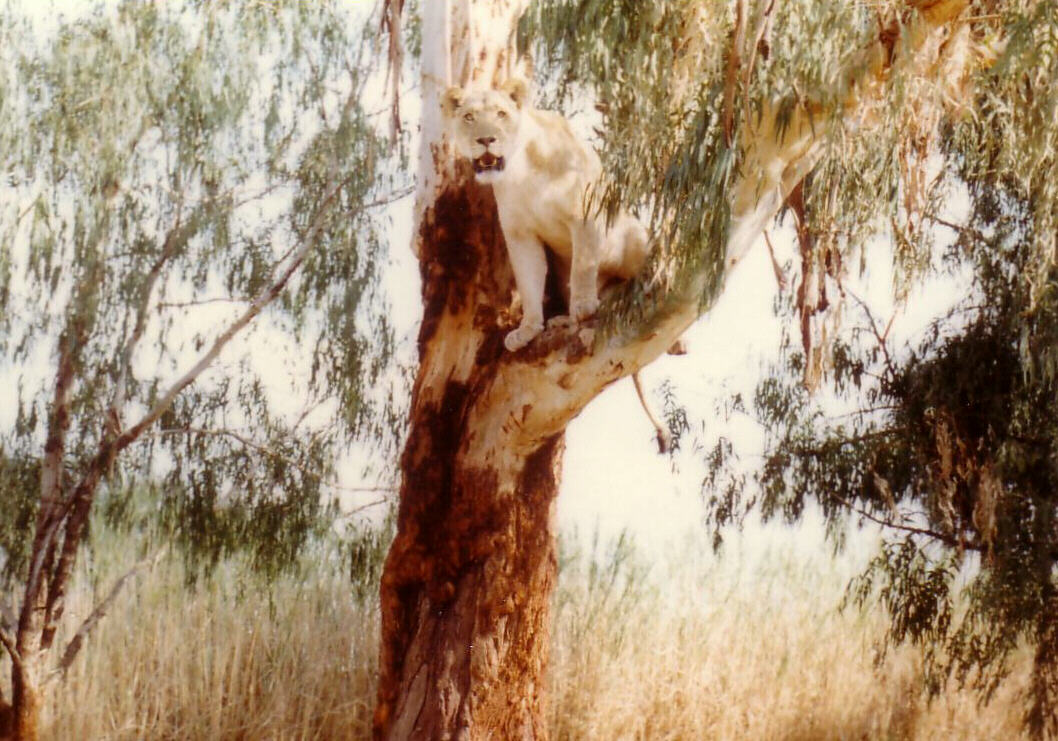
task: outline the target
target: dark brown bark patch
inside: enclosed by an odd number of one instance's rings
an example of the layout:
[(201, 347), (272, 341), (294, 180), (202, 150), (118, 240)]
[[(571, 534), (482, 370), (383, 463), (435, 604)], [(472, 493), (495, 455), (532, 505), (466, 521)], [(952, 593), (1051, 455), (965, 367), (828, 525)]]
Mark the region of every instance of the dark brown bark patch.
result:
[(424, 314), (419, 336), (420, 357), (434, 336), (443, 317), (459, 315), (468, 310), (474, 311), (474, 324), (478, 327), (498, 331), (500, 312), (510, 306), (513, 282), (491, 189), (477, 184), (464, 173), (457, 184), (445, 189), (438, 198), (429, 219), (424, 219), (420, 270), (423, 287)]

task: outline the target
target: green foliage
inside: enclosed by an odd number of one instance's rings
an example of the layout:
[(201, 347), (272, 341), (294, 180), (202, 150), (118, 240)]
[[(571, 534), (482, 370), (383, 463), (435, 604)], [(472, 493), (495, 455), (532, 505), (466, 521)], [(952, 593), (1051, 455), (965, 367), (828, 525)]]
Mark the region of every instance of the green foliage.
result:
[[(74, 486), (107, 433), (136, 423), (286, 268), (304, 240), (312, 241), (306, 260), (278, 300), (254, 324), (256, 342), (227, 349), (222, 367), (204, 373), (108, 472), (108, 501), (159, 477), (163, 512), (173, 532), (213, 560), (241, 543), (254, 543), (255, 561), (267, 569), (291, 562), (294, 552), (319, 529), (334, 458), (359, 434), (372, 433), (382, 446), (393, 444), (401, 408), (383, 395), (393, 335), (378, 285), (384, 251), (370, 206), (394, 187), (389, 149), (359, 101), (371, 69), (363, 60), (372, 40), (356, 17), (339, 2), (202, 3), (123, 2), (41, 34), (10, 8), (0, 15), (0, 161), (5, 173), (0, 221), (0, 348), (16, 414), (14, 426), (0, 430), (0, 498), (28, 524), (39, 491), (19, 464), (37, 468), (55, 387), (56, 346), (69, 355), (74, 370), (64, 461), (66, 492)], [(19, 538), (31, 533), (4, 518), (2, 549), (7, 578), (23, 566)]]
[(691, 291), (705, 307), (722, 287), (731, 188), (740, 172), (742, 155), (740, 133), (748, 117), (758, 117), (766, 104), (777, 103), (781, 112), (809, 98), (834, 116), (814, 123), (828, 134), (828, 147), (818, 176), (805, 193), (815, 225), (844, 236), (841, 245), (848, 250), (870, 235), (886, 229), (897, 210), (895, 181), (900, 164), (894, 142), (899, 135), (900, 71), (894, 72), (890, 105), (881, 106), (870, 137), (834, 124), (841, 118), (850, 83), (860, 72), (855, 54), (874, 41), (886, 4), (796, 2), (775, 4), (768, 25), (761, 14), (767, 3), (754, 3), (742, 25), (741, 63), (733, 80), (731, 142), (724, 133), (727, 66), (735, 36), (734, 4), (667, 0), (649, 3), (600, 0), (539, 0), (531, 5), (520, 30), (521, 47), (532, 51), (537, 68), (558, 90), (550, 105), (569, 108), (575, 100), (591, 99), (602, 114), (601, 145), (607, 180), (600, 186), (599, 205), (612, 215), (621, 204), (648, 214), (655, 245), (645, 278), (619, 290), (604, 313), (618, 331), (650, 331), (653, 318)]
[[(749, 471), (728, 441), (720, 440), (710, 458), (705, 495), (718, 542), (722, 526), (740, 522), (750, 511), (795, 522), (812, 502), (822, 509), (836, 538), (848, 518), (881, 524), (890, 539), (866, 572), (850, 586), (849, 599), (862, 604), (879, 599), (891, 617), (889, 643), (913, 642), (924, 647), (926, 688), (935, 695), (951, 680), (977, 688), (987, 700), (1007, 674), (1014, 652), (1026, 646), (1034, 652), (1032, 679), (1026, 699), (1026, 727), (1037, 737), (1058, 735), (1058, 496), (1058, 269), (1054, 235), (1058, 232), (1058, 53), (1058, 13), (1051, 2), (1005, 4), (1000, 13), (982, 3), (994, 28), (1004, 27), (1006, 42), (995, 64), (975, 76), (976, 91), (962, 111), (940, 129), (940, 184), (912, 215), (907, 200), (908, 185), (870, 142), (842, 140), (849, 156), (828, 157), (805, 186), (810, 231), (820, 236), (839, 234), (842, 254), (864, 253), (872, 229), (867, 211), (880, 201), (864, 192), (880, 192), (903, 285), (941, 257), (952, 274), (973, 274), (971, 295), (906, 348), (891, 347), (873, 316), (846, 329), (834, 343), (828, 390), (814, 397), (799, 384), (806, 360), (786, 336), (781, 361), (758, 386), (751, 410), (766, 432), (764, 461)], [(950, 224), (944, 198), (967, 192), (970, 212), (964, 223)], [(934, 231), (955, 229), (957, 240), (943, 256), (935, 254)], [(916, 232), (905, 227), (914, 215), (928, 226)], [(883, 132), (877, 143), (894, 144)]]
[(39, 487), (40, 473), (39, 461), (32, 459), (7, 457), (0, 447), (0, 510), (4, 515), (0, 520), (0, 585), (8, 582), (26, 569), (29, 556), (29, 535), (32, 531), (36, 509), (36, 494)]
[[(680, 300), (690, 281), (703, 271), (710, 273), (707, 294), (714, 294), (721, 268), (727, 210), (711, 208), (712, 203), (723, 201), (731, 176), (732, 159), (722, 138), (719, 117), (721, 44), (709, 50), (707, 60), (691, 69), (683, 65), (677, 40), (682, 36), (687, 2), (638, 3), (549, 0), (533, 3), (522, 24), (523, 48), (531, 38), (537, 68), (558, 83), (555, 104), (568, 104), (574, 96), (591, 95), (603, 115), (602, 148), (607, 179), (600, 186), (599, 205), (612, 216), (622, 204), (635, 207), (647, 218), (658, 238), (647, 280), (620, 295), (607, 315), (616, 319), (617, 327), (641, 327), (670, 299)], [(676, 89), (686, 89), (685, 95), (673, 95)]]

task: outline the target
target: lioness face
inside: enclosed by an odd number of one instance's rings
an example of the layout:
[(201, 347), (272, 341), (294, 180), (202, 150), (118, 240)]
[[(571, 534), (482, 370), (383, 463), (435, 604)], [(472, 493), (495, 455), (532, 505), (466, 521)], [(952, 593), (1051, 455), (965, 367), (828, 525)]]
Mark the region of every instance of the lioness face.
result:
[(479, 182), (492, 183), (502, 179), (507, 161), (515, 151), (525, 95), (525, 83), (520, 81), (511, 81), (500, 90), (478, 90), (470, 91), (460, 88), (449, 88), (441, 101), (448, 120), (458, 154), (470, 160)]

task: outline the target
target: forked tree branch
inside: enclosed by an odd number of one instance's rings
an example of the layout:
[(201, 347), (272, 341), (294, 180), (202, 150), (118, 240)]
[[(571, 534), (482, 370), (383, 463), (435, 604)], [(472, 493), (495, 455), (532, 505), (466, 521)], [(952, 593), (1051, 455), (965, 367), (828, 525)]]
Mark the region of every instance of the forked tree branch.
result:
[(226, 345), (281, 293), (313, 247), (326, 215), (342, 184), (333, 177), (315, 216), (300, 246), (286, 267), (272, 283), (259, 293), (244, 313), (239, 317), (215, 340), (210, 348), (190, 369), (166, 390), (156, 404), (138, 421), (119, 436), (113, 445), (113, 453), (120, 452), (139, 437), (145, 429), (159, 419), (169, 408), (177, 396), (188, 386), (192, 384), (205, 369), (209, 367)]
[(23, 670), (22, 659), (21, 654), (18, 649), (14, 638), (5, 628), (0, 628), (0, 644), (3, 645), (11, 659), (15, 669), (20, 674)]

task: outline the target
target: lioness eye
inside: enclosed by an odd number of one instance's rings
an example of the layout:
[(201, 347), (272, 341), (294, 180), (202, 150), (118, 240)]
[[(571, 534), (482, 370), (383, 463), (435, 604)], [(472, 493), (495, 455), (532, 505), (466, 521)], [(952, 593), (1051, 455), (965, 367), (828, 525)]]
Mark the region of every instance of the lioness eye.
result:
[(474, 117), (472, 113), (468, 113), (463, 116), (465, 121), (469, 123), (474, 121)]
[(497, 113), (498, 118), (502, 119), (507, 117), (508, 114), (504, 111), (500, 109)]

